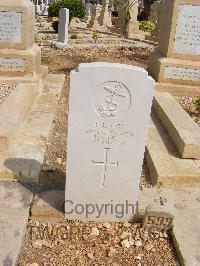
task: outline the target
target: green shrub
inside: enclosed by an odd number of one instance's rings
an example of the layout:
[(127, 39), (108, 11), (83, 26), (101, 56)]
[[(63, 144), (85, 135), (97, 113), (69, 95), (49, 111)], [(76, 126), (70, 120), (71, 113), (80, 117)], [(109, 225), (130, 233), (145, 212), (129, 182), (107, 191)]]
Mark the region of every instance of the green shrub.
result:
[(50, 4), (48, 11), (50, 17), (59, 17), (59, 10), (62, 8), (68, 8), (69, 10), (69, 19), (71, 20), (72, 17), (77, 17), (81, 19), (84, 18), (85, 14), (85, 9), (81, 0), (63, 0)]
[(78, 38), (76, 34), (72, 34), (70, 37), (70, 39), (77, 39)]
[(52, 22), (52, 26), (55, 32), (58, 33), (58, 26), (59, 22), (60, 21), (56, 20)]
[(139, 29), (145, 32), (151, 32), (155, 27), (155, 25), (150, 21), (141, 21), (139, 27)]
[(200, 108), (200, 96), (197, 96), (194, 100), (195, 105), (196, 103), (197, 108)]
[(95, 30), (93, 30), (92, 34), (92, 38), (94, 41), (96, 43), (99, 37), (99, 35), (97, 31)]

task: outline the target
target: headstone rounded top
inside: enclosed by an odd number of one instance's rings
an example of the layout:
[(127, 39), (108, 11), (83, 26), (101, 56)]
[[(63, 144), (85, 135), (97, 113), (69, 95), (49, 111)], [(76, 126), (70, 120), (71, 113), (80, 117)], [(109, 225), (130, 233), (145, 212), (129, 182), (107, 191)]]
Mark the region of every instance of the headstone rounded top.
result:
[(0, 0), (0, 48), (5, 49), (24, 49), (24, 50), (29, 48), (33, 45), (34, 41), (34, 27), (35, 13), (34, 6), (31, 1), (25, 0), (11, 0), (7, 1), (3, 0)]

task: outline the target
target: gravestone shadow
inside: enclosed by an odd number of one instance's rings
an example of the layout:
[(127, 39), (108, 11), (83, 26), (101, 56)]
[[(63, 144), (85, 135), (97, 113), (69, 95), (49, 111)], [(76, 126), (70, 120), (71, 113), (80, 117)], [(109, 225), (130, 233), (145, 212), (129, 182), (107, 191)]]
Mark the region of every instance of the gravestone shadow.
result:
[[(66, 176), (65, 172), (58, 169), (51, 168), (47, 171), (43, 171), (42, 168), (43, 165), (35, 159), (13, 158), (9, 158), (4, 161), (4, 165), (8, 170), (12, 171), (14, 178), (18, 183), (33, 193), (33, 197), (37, 196), (38, 199), (42, 199), (47, 205), (49, 205), (58, 211), (64, 214), (64, 205), (65, 197), (64, 199), (65, 183)], [(59, 193), (59, 199), (48, 197), (44, 197), (45, 192), (50, 191), (50, 196), (52, 191), (56, 191), (54, 190), (58, 190), (62, 193)], [(56, 204), (56, 200), (62, 201), (61, 204)], [(57, 178), (57, 177), (59, 177), (59, 182)]]
[[(6, 168), (12, 171), (16, 181), (27, 190), (33, 193), (33, 200), (36, 200), (36, 196), (40, 201), (40, 199), (60, 213), (62, 212), (63, 218), (65, 213), (64, 209), (65, 197), (65, 184), (66, 174), (62, 171), (58, 170), (52, 171), (51, 170), (46, 172), (42, 171), (42, 164), (36, 160), (32, 159), (16, 158), (10, 158), (4, 161), (4, 165)], [(39, 182), (32, 182), (26, 179), (22, 176), (26, 173), (31, 173), (31, 171), (36, 170), (41, 170), (39, 178)], [(139, 222), (141, 219), (138, 210), (138, 200), (135, 205), (135, 213), (133, 217), (128, 222)], [(58, 184), (56, 184), (56, 176), (60, 175), (62, 181)], [(59, 191), (59, 194), (54, 194), (55, 189)], [(41, 213), (45, 211), (41, 205)], [(48, 195), (44, 193), (48, 191)], [(59, 200), (59, 204), (55, 203)], [(55, 198), (56, 195), (59, 198)], [(30, 208), (32, 205), (30, 203)], [(31, 215), (31, 208), (30, 213)], [(22, 197), (23, 199), (23, 194)]]

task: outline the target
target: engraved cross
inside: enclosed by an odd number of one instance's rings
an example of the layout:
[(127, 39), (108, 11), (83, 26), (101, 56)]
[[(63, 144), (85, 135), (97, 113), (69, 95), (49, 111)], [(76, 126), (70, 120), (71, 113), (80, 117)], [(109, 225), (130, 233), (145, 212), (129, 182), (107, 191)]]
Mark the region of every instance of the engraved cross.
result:
[(92, 162), (94, 165), (98, 165), (103, 166), (102, 178), (102, 182), (100, 187), (105, 187), (106, 175), (107, 170), (107, 166), (113, 166), (118, 167), (118, 162), (113, 163), (109, 162), (108, 161), (108, 155), (110, 148), (104, 148), (104, 161), (96, 162), (92, 160)]

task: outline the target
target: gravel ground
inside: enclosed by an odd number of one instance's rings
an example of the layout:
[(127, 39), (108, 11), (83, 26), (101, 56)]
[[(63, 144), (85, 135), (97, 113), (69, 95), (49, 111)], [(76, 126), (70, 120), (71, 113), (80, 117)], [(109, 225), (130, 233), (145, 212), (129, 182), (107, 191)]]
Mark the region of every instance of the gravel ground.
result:
[(179, 102), (184, 109), (193, 119), (200, 127), (200, 109), (194, 102), (195, 98), (191, 97), (176, 97), (177, 102)]
[(107, 223), (109, 222), (100, 223), (90, 222), (86, 223), (78, 222), (60, 221), (55, 224), (47, 223), (42, 223), (30, 220), (22, 251), (17, 266), (31, 266), (43, 265), (48, 266), (75, 265), (107, 265), (120, 266), (124, 265), (137, 266), (149, 266), (153, 265), (158, 266), (172, 266), (179, 265), (177, 260), (176, 253), (171, 243), (170, 237), (165, 233), (154, 232), (153, 234), (147, 232), (142, 229), (140, 224), (118, 223)]
[(12, 84), (6, 84), (2, 83), (0, 86), (0, 104), (2, 104), (9, 95), (16, 87), (16, 85)]

